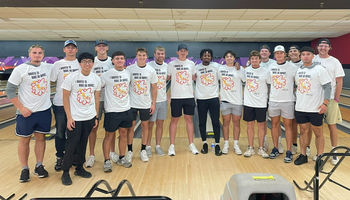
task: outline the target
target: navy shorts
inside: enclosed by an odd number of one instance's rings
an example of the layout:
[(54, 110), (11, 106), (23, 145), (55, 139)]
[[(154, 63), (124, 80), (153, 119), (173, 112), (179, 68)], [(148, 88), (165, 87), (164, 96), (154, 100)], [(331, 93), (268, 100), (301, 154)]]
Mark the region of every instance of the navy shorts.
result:
[(52, 117), (51, 110), (50, 108), (46, 110), (33, 113), (28, 117), (23, 117), (23, 115), (17, 115), (16, 120), (16, 135), (22, 137), (28, 137), (32, 136), (34, 132), (46, 134), (50, 133)]

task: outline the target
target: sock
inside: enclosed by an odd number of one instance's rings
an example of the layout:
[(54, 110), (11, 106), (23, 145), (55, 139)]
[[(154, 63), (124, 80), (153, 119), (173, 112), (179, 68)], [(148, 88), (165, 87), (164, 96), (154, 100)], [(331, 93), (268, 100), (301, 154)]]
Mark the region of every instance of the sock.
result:
[(132, 151), (131, 152), (133, 151), (132, 146), (132, 144), (128, 145), (130, 144), (126, 145), (128, 146), (128, 151)]
[(146, 145), (143, 145), (142, 143), (141, 147), (141, 151), (146, 149)]
[(298, 146), (297, 143), (293, 143), (293, 146)]
[(63, 170), (63, 174), (69, 174), (69, 169), (65, 169), (67, 170)]
[(83, 165), (81, 164), (80, 164), (76, 166), (76, 171), (82, 170), (83, 169)]
[(160, 147), (160, 145), (156, 145), (156, 148)]
[(230, 142), (228, 140), (224, 140), (224, 144), (228, 144)]
[(207, 143), (207, 141), (203, 141), (202, 140), (203, 144)]
[(237, 146), (238, 144), (238, 140), (234, 140), (234, 146)]
[(25, 169), (29, 169), (29, 167), (27, 166), (25, 166), (21, 168), (23, 169), (21, 170)]
[(310, 146), (307, 146), (307, 148), (310, 148)]
[(40, 166), (41, 164), (42, 166), (42, 162), (37, 162), (36, 167), (36, 168)]
[(111, 159), (107, 159), (103, 162), (109, 161)]
[(147, 146), (146, 144), (146, 148), (151, 148), (151, 146)]
[(174, 147), (174, 144), (169, 145), (173, 147)]
[(278, 143), (281, 143), (281, 136), (279, 136), (278, 141)]
[(267, 135), (265, 135), (264, 140), (264, 142), (267, 141)]
[(124, 158), (124, 154), (123, 156), (119, 156), (119, 160), (120, 159)]
[(215, 143), (215, 147), (217, 145), (219, 145), (219, 143)]

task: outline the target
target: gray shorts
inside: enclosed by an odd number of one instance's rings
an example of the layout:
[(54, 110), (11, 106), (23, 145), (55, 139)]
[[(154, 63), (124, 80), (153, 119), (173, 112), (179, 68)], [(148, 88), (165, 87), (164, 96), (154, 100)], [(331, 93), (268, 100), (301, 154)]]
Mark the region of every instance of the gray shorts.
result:
[(161, 120), (165, 120), (167, 116), (167, 110), (168, 108), (167, 101), (163, 101), (165, 102), (157, 102), (156, 104), (154, 113), (152, 114), (149, 120), (150, 122), (154, 122), (158, 119)]
[(98, 119), (100, 122), (102, 115), (102, 113), (105, 113), (104, 102), (105, 101), (100, 101), (98, 113), (97, 117), (98, 115)]
[(270, 117), (274, 117), (281, 116), (284, 118), (289, 119), (293, 119), (295, 118), (294, 114), (295, 108), (294, 110), (295, 104), (294, 102), (274, 102), (270, 101), (269, 104), (268, 110), (269, 114)]
[(237, 105), (226, 102), (221, 102), (220, 107), (220, 108), (222, 115), (227, 115), (232, 114), (237, 116), (241, 116), (242, 115), (242, 111), (243, 107), (242, 105)]

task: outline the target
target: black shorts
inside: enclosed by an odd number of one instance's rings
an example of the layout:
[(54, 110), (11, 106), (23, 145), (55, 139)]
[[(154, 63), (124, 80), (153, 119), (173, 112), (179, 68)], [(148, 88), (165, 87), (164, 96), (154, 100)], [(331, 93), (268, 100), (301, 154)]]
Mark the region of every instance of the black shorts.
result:
[(323, 124), (323, 122), (324, 114), (320, 114), (315, 112), (310, 113), (306, 112), (303, 112), (295, 111), (295, 117), (298, 124), (302, 124), (310, 122), (313, 126), (322, 126)]
[(171, 104), (170, 102), (171, 109), (171, 113), (172, 117), (181, 117), (182, 115), (182, 109), (184, 110), (184, 114), (187, 115), (194, 115), (194, 111), (196, 106), (194, 98), (187, 98), (185, 99), (171, 99)]
[(142, 121), (148, 121), (150, 118), (151, 117), (150, 112), (150, 108), (146, 109), (131, 108), (133, 119), (135, 121), (137, 116), (137, 112), (139, 112), (141, 122)]
[(243, 120), (248, 122), (256, 120), (257, 122), (262, 123), (260, 122), (265, 122), (266, 120), (267, 107), (265, 108), (258, 108), (246, 106), (244, 106), (243, 111), (244, 109), (243, 116)]
[(131, 110), (126, 110), (128, 111), (120, 112), (113, 112), (105, 113), (104, 126), (105, 130), (108, 132), (115, 132), (117, 129), (122, 128), (128, 128), (132, 127), (133, 117), (132, 119), (132, 114)]

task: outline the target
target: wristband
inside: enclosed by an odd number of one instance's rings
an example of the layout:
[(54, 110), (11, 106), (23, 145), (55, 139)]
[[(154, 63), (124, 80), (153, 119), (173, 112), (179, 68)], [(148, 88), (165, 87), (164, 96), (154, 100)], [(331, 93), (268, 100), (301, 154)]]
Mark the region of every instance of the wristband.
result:
[(99, 118), (97, 117), (94, 118), (97, 120), (99, 120)]
[(340, 101), (336, 98), (333, 99), (338, 103)]
[(322, 104), (325, 105), (327, 108), (328, 106), (328, 105), (324, 103)]

